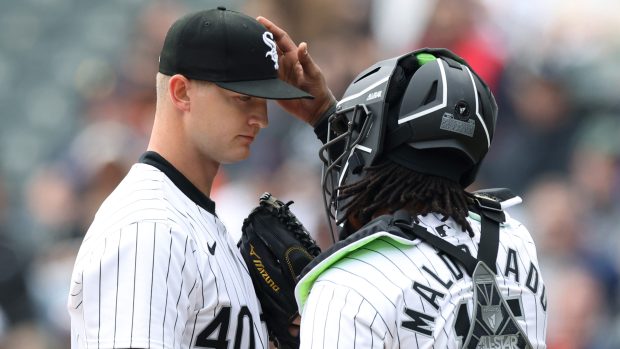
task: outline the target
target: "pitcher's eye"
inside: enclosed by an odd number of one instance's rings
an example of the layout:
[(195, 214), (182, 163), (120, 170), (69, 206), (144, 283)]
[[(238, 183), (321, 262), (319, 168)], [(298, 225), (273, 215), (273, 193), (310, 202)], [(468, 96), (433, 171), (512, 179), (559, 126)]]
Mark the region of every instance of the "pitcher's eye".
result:
[(240, 95), (236, 97), (238, 98), (237, 99), (243, 102), (247, 102), (251, 100), (253, 98), (250, 96), (244, 95)]

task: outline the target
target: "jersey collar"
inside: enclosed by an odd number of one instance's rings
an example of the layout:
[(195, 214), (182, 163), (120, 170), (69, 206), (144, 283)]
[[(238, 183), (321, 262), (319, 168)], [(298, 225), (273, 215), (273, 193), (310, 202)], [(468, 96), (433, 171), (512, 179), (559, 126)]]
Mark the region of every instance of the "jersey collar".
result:
[(159, 154), (153, 151), (147, 151), (140, 157), (139, 162), (150, 165), (160, 170), (191, 200), (198, 205), (215, 216), (215, 203), (194, 185), (179, 171), (175, 167)]

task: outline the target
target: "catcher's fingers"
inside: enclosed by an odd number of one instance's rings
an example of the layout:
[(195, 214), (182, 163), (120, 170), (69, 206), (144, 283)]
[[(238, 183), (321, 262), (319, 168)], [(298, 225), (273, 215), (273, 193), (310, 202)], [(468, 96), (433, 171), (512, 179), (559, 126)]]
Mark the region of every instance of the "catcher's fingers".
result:
[(299, 316), (297, 316), (292, 322), (289, 327), (289, 332), (292, 336), (297, 337), (299, 334), (300, 329), (300, 325), (301, 317)]
[(298, 59), (302, 67), (305, 74), (310, 77), (316, 77), (321, 74), (320, 68), (318, 66), (313, 60), (311, 56), (308, 51), (308, 47), (307, 43), (303, 42), (299, 45), (298, 49)]
[(282, 52), (282, 55), (279, 55), (279, 62), (280, 66), (279, 73), (281, 79), (297, 86), (299, 83), (297, 69), (300, 64), (298, 56), (298, 47), (290, 37), (287, 32), (262, 16), (256, 18), (262, 24), (273, 34), (278, 50)]
[(285, 31), (269, 20), (261, 16), (257, 17), (257, 21), (264, 25), (273, 35), (276, 43), (279, 49), (285, 54), (294, 51), (298, 48), (294, 42), (290, 37), (286, 31)]

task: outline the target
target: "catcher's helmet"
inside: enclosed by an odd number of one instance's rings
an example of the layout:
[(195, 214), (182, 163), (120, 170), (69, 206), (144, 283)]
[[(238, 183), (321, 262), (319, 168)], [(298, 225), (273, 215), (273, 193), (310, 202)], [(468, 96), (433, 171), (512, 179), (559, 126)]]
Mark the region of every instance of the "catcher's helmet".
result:
[(339, 209), (346, 203), (338, 198), (338, 187), (357, 182), (365, 176), (364, 169), (387, 159), (418, 172), (448, 178), (466, 187), (473, 182), (481, 162), (488, 151), (494, 133), (497, 114), (496, 102), (489, 88), (462, 58), (445, 49), (433, 49), (425, 48), (405, 55), (378, 62), (364, 71), (350, 84), (329, 121), (328, 141), (321, 149), (320, 156), (324, 163), (323, 186), (329, 214), (335, 208), (338, 225), (346, 219), (346, 213)]

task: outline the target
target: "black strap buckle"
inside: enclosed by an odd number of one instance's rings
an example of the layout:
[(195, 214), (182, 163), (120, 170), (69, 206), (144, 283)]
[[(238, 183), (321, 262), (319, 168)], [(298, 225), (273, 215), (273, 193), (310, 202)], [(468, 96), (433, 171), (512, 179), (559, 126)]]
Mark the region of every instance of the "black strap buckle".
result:
[(501, 204), (494, 200), (478, 196), (475, 196), (474, 199), (476, 203), (477, 206), (483, 209), (498, 212), (503, 212), (502, 207), (501, 209)]

